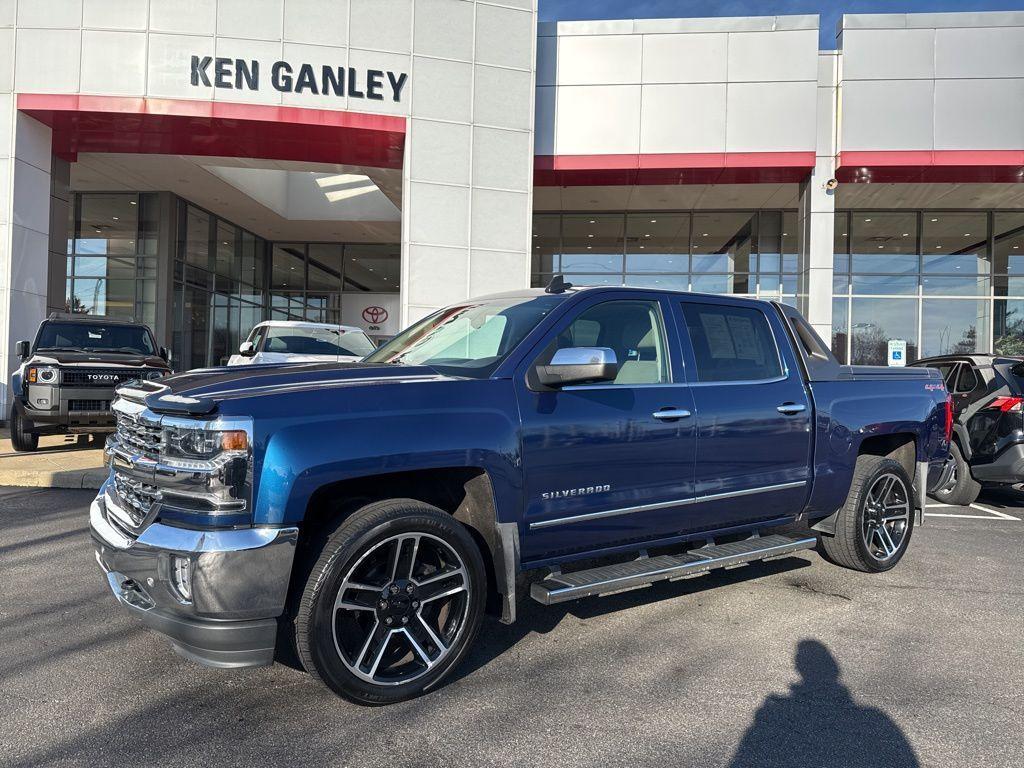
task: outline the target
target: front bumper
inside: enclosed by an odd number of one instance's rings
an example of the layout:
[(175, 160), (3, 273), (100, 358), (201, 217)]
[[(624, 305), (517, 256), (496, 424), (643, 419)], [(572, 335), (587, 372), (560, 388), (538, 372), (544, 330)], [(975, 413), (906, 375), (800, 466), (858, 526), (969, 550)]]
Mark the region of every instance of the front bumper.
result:
[(22, 409), (26, 420), (30, 422), (34, 430), (42, 432), (52, 431), (57, 432), (69, 431), (98, 432), (111, 431), (115, 424), (115, 418), (110, 406), (115, 396), (113, 388), (52, 386), (43, 388), (38, 385), (30, 385), (30, 389), (45, 389), (44, 394), (53, 405), (52, 408), (34, 408), (32, 398), (22, 398)]
[(975, 479), (981, 482), (1008, 484), (1015, 484), (1024, 482), (1024, 444), (1018, 443), (1007, 446), (992, 462), (971, 465), (971, 472)]
[[(296, 527), (201, 531), (152, 523), (136, 538), (131, 538), (107, 519), (107, 505), (118, 503), (107, 491), (108, 481), (90, 507), (90, 526), (97, 560), (117, 601), (145, 625), (168, 638), (178, 654), (212, 667), (238, 667), (263, 666), (273, 662), (278, 618), (284, 611), (298, 531)], [(172, 557), (187, 557), (191, 564), (191, 601), (186, 601), (174, 587)]]

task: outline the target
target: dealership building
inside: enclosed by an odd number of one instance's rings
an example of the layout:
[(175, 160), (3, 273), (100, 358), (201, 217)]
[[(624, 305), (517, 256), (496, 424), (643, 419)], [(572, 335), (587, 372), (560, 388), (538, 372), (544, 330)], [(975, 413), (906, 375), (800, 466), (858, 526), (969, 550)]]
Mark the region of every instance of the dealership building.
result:
[(220, 363), (261, 319), (302, 319), (359, 325), (383, 338), (444, 305), (485, 293), (544, 285), (557, 273), (580, 285), (628, 285), (774, 298), (799, 306), (845, 362), (882, 363), (889, 339), (905, 340), (909, 358), (965, 351), (1024, 353), (1024, 13), (845, 15), (823, 51), (816, 15), (539, 23), (534, 0), (0, 0), (0, 353), (5, 373), (17, 365), (14, 347), (52, 310), (137, 318), (149, 323), (180, 369)]

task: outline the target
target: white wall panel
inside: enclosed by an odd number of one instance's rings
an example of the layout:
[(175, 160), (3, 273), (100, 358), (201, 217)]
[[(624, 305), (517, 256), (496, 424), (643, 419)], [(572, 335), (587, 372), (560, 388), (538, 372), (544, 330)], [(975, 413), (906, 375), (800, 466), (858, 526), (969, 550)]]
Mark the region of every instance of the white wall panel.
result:
[(845, 81), (841, 87), (842, 110), (841, 149), (850, 151), (865, 150), (929, 150), (933, 148), (933, 112), (934, 82), (930, 80), (881, 80), (877, 81)]
[(17, 23), (19, 27), (52, 28), (80, 28), (82, 23), (82, 0), (19, 0), (17, 12)]
[(655, 34), (643, 36), (642, 79), (644, 83), (704, 83), (725, 82), (727, 78), (727, 51), (728, 35), (724, 33), (692, 33), (688, 34)]
[(475, 66), (474, 71), (473, 98), (473, 119), (475, 123), (500, 128), (527, 130), (531, 128), (532, 103), (534, 98), (533, 87), (533, 74), (529, 71), (514, 70), (485, 66)]
[(81, 46), (81, 30), (31, 29), (18, 29), (16, 36), (15, 86), (18, 91), (38, 93), (73, 93), (79, 91)]
[(417, 0), (414, 24), (414, 53), (421, 55), (438, 56), (451, 59), (471, 60), (473, 56), (474, 40), (474, 5), (464, 0)]
[(283, 0), (217, 0), (217, 35), (222, 36), (259, 40), (281, 40), (283, 31)]
[(1024, 149), (1024, 78), (1010, 79), (939, 80), (935, 82), (935, 150), (1008, 149)]
[(469, 122), (472, 108), (472, 64), (419, 57), (414, 57), (412, 77), (412, 108), (414, 115), (420, 117)]
[(84, 30), (82, 34), (81, 93), (108, 94), (126, 96), (143, 96), (145, 92), (146, 68), (146, 33), (138, 32)]
[(529, 190), (529, 174), (532, 157), (532, 149), (530, 145), (530, 136), (528, 132), (477, 127), (473, 129), (472, 170), (472, 182), (474, 186), (521, 191), (525, 192)]
[(559, 87), (557, 97), (556, 154), (633, 154), (639, 152), (641, 86), (637, 85), (621, 85), (617, 86), (589, 86)]
[(466, 185), (470, 184), (471, 125), (417, 119), (412, 122), (410, 139), (411, 143), (410, 159), (408, 172), (411, 179)]
[(724, 152), (726, 148), (726, 83), (709, 83), (705, 84), (678, 84), (644, 85), (642, 92), (640, 153)]
[(150, 0), (83, 0), (83, 26), (93, 28), (142, 31), (147, 28)]
[[(282, 43), (278, 41), (260, 40), (244, 40), (221, 36), (216, 38), (216, 56), (234, 59), (239, 58), (259, 61), (261, 70), (260, 77), (263, 82), (259, 90), (214, 88), (214, 101), (224, 101), (278, 105), (282, 103), (282, 93), (269, 85), (270, 81), (272, 66), (282, 56)], [(294, 68), (292, 74), (293, 82), (298, 73), (300, 62), (291, 62)], [(179, 76), (187, 80), (183, 75), (190, 71), (187, 67)], [(211, 69), (211, 80), (214, 80)], [(235, 82), (233, 75), (231, 82)]]
[(348, 41), (348, 26), (349, 4), (348, 0), (336, 0), (326, 3), (321, 0), (284, 0), (284, 40), (293, 42), (335, 46), (345, 46)]
[(478, 64), (483, 64), (530, 69), (533, 55), (533, 44), (535, 39), (532, 13), (524, 11), (479, 4), (477, 8), (476, 21), (476, 60)]
[(12, 91), (14, 82), (14, 57), (10, 54), (14, 51), (15, 31), (13, 28), (0, 29), (0, 91)]
[[(289, 92), (280, 95), (281, 103), (286, 105), (319, 108), (345, 109), (349, 107), (348, 96), (338, 96), (331, 89), (327, 94), (319, 93), (322, 84), (322, 68), (326, 65), (335, 69), (349, 66), (349, 48), (340, 46), (303, 44), (286, 41), (280, 47), (278, 57), (292, 65), (294, 70), (292, 74), (293, 82), (298, 74), (298, 68), (305, 62), (313, 67), (317, 88), (316, 94), (305, 87), (301, 92)], [(271, 78), (271, 68), (274, 62), (271, 60), (262, 62), (261, 78)], [(263, 88), (269, 90), (269, 79)], [(346, 82), (344, 91), (348, 94), (348, 87)]]
[(465, 187), (417, 182), (410, 182), (409, 187), (412, 197), (407, 203), (411, 213), (408, 239), (414, 243), (453, 246), (468, 246), (469, 189)]
[(936, 76), (940, 78), (987, 78), (1024, 77), (1024, 26), (1007, 27), (935, 29), (935, 60)]
[[(414, 244), (409, 248), (408, 282), (403, 284), (407, 295), (408, 304), (421, 307), (420, 316), (425, 316), (437, 308), (466, 298), (468, 294), (469, 251), (465, 248), (447, 248)], [(409, 322), (414, 321), (411, 315)]]
[(817, 84), (813, 82), (733, 83), (728, 84), (727, 105), (726, 150), (732, 152), (812, 151), (815, 146), (816, 132)]
[(161, 32), (212, 36), (216, 33), (217, 13), (216, 0), (157, 0), (150, 3), (150, 32)]
[(843, 74), (846, 79), (904, 79), (931, 78), (935, 76), (935, 29), (888, 29), (884, 30), (845, 30), (843, 37)]
[(526, 249), (527, 244), (527, 234), (530, 230), (529, 195), (525, 193), (502, 191), (476, 188), (472, 192), (471, 237), (471, 247), (504, 250)]
[(412, 27), (411, 0), (350, 0), (350, 22), (349, 45), (355, 48), (361, 48), (406, 53), (411, 53)]
[(639, 83), (641, 79), (642, 37), (633, 35), (610, 35), (606, 36), (563, 36), (559, 38), (558, 55), (558, 85)]
[[(368, 70), (373, 69), (384, 72), (405, 73), (411, 76), (412, 59), (410, 55), (351, 49), (349, 53), (349, 66), (357, 71), (362, 78)], [(348, 97), (348, 108), (357, 111), (403, 115), (409, 114), (413, 96), (410, 81), (406, 81), (398, 102), (393, 100), (393, 90), (385, 73), (383, 96), (382, 100)]]
[(509, 252), (470, 250), (469, 296), (479, 296), (508, 291), (510, 286), (521, 285), (527, 277), (521, 251)]
[(730, 82), (750, 82), (816, 80), (817, 72), (818, 30), (797, 30), (795, 31), (749, 32), (730, 33), (728, 44), (728, 77)]
[(215, 56), (215, 42), (213, 38), (185, 35), (149, 34), (147, 95), (151, 97), (166, 98), (186, 98), (212, 100), (214, 88), (210, 86), (191, 86), (189, 77), (191, 56)]

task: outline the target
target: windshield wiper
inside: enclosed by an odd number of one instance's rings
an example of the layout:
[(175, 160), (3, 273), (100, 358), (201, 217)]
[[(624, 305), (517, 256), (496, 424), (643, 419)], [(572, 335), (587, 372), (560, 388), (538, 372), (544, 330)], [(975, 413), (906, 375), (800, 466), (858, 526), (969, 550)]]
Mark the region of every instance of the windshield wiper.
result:
[(81, 352), (85, 350), (73, 347), (59, 346), (47, 346), (45, 347), (38, 347), (36, 351), (58, 351), (77, 352)]
[(120, 347), (116, 348), (110, 347), (99, 347), (95, 348), (90, 348), (86, 351), (95, 352), (128, 353), (137, 354), (149, 354), (149, 353), (130, 347)]

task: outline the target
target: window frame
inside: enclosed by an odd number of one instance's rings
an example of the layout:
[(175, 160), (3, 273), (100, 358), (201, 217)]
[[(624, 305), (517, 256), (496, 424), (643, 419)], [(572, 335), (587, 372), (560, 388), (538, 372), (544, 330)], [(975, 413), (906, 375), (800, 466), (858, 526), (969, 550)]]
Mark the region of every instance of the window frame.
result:
[(616, 388), (614, 389), (672, 386), (685, 383), (675, 377), (676, 363), (673, 355), (678, 352), (679, 345), (677, 340), (670, 335), (670, 324), (666, 321), (667, 309), (664, 294), (651, 294), (647, 295), (625, 294), (603, 295), (575, 307), (569, 312), (559, 318), (553, 327), (549, 329), (533, 353), (528, 358), (527, 372), (534, 370), (546, 356), (549, 348), (563, 332), (584, 314), (601, 305), (611, 303), (649, 303), (655, 305), (661, 340), (667, 381), (654, 383), (634, 383), (596, 382), (589, 384), (574, 384), (561, 387), (558, 391), (571, 391)]
[[(740, 300), (732, 301), (718, 301), (694, 300), (687, 297), (678, 298), (675, 302), (678, 313), (679, 333), (686, 341), (694, 377), (688, 384), (695, 387), (704, 386), (745, 385), (770, 384), (788, 380), (792, 375), (791, 367), (787, 363), (780, 347), (776, 329), (771, 318), (763, 308)], [(764, 320), (773, 344), (780, 372), (779, 376), (757, 379), (727, 380), (701, 380), (697, 358), (684, 308), (689, 305), (700, 305), (723, 308), (747, 309), (758, 313)]]

